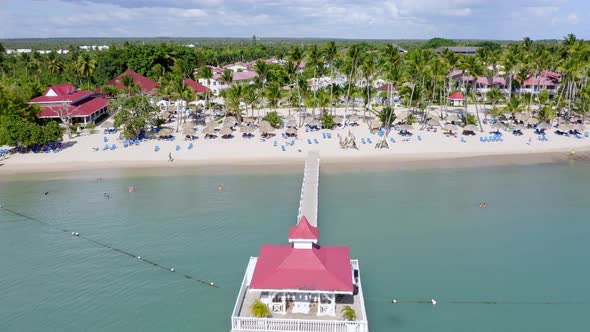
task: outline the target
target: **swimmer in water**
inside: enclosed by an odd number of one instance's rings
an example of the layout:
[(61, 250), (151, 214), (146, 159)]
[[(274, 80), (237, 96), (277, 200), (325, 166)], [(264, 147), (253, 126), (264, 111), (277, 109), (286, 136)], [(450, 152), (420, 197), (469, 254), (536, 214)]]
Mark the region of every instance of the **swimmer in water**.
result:
[(103, 196), (106, 197), (104, 198), (110, 199), (110, 195), (106, 193), (105, 192)]
[(487, 206), (486, 202), (483, 202), (483, 200), (480, 204), (480, 208), (486, 208)]
[(129, 186), (128, 191), (131, 193), (135, 191), (135, 188), (133, 186)]
[(48, 195), (49, 193), (50, 192), (45, 192), (44, 195)]
[(223, 184), (219, 184), (218, 187), (218, 192), (222, 192), (224, 188), (224, 185)]

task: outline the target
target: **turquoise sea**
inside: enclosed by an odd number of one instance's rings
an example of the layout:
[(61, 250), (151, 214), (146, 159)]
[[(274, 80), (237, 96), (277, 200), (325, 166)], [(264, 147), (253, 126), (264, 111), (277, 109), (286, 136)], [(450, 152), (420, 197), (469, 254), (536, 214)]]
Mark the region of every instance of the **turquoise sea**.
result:
[[(176, 269), (173, 274), (114, 251), (0, 209), (0, 331), (229, 331), (231, 311), (249, 256), (256, 256), (261, 243), (286, 244), (288, 227), (295, 223), (302, 171), (255, 172), (223, 170), (151, 174), (103, 172), (97, 177), (51, 179), (53, 177), (0, 181), (0, 205), (59, 227)], [(349, 245), (353, 257), (360, 260), (370, 331), (590, 331), (590, 289), (590, 194), (590, 164), (577, 162), (557, 165), (515, 166), (458, 169), (348, 171), (322, 170), (320, 185), (320, 243), (327, 245)], [(183, 273), (216, 283), (221, 288), (212, 288), (182, 277)], [(436, 298), (437, 306), (407, 302)], [(224, 183), (225, 192), (217, 193), (217, 184)], [(478, 208), (481, 200), (487, 201), (487, 209)], [(131, 184), (138, 190), (131, 194), (126, 191)], [(460, 303), (492, 301), (498, 304)], [(394, 297), (402, 303), (390, 304)]]

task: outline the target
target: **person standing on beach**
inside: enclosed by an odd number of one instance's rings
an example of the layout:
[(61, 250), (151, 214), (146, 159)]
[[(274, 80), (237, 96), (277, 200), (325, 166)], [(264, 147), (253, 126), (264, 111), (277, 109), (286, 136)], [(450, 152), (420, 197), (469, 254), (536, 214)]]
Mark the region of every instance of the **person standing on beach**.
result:
[(173, 162), (174, 160), (172, 157), (171, 151), (168, 156), (169, 158), (168, 162), (169, 160), (169, 162)]

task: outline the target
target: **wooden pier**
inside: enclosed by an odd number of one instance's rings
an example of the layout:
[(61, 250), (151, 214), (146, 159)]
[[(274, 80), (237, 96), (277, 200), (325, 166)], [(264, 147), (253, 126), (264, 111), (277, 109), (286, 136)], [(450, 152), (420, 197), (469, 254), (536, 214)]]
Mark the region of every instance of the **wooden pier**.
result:
[(317, 222), (318, 208), (319, 174), (320, 162), (319, 153), (316, 151), (311, 151), (306, 158), (299, 207), (297, 218), (297, 223), (301, 220), (302, 216), (305, 216), (310, 224), (315, 227), (318, 227)]

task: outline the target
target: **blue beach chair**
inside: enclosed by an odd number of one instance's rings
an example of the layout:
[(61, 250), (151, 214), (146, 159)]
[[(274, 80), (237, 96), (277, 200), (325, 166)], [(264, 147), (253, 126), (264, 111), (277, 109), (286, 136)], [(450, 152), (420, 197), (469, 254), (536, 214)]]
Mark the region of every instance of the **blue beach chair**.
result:
[(188, 151), (189, 150), (193, 148), (193, 143), (189, 143), (189, 145), (187, 147)]
[(367, 142), (370, 144), (372, 144), (372, 142), (371, 138), (367, 138)]
[(124, 148), (127, 148), (129, 146), (129, 142), (127, 141), (126, 140), (123, 144)]
[(361, 138), (361, 142), (362, 144), (366, 144), (366, 142), (365, 138)]
[(103, 140), (105, 143), (108, 142), (108, 138), (105, 136), (103, 139)]
[(314, 143), (317, 144), (319, 144), (319, 141), (316, 139), (314, 139)]
[(181, 149), (180, 145), (176, 145), (176, 151), (179, 151)]
[(273, 141), (273, 145), (274, 147), (278, 146), (278, 141), (276, 140)]
[(154, 149), (155, 152), (157, 152), (161, 149), (160, 148), (157, 144)]
[(312, 144), (311, 138), (310, 140), (308, 137), (307, 142), (308, 144)]
[(282, 151), (286, 151), (286, 149), (285, 145), (281, 145), (281, 149)]
[(422, 139), (421, 135), (418, 135), (417, 138), (420, 142)]

